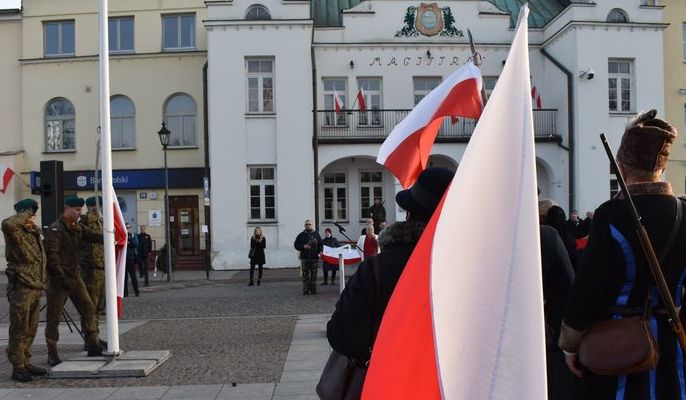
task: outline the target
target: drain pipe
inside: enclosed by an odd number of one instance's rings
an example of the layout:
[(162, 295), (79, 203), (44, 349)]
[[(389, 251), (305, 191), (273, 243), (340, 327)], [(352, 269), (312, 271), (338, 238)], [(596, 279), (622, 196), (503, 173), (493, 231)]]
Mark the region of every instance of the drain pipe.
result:
[[(208, 110), (208, 61), (206, 61), (203, 67), (203, 97), (204, 141), (204, 176), (207, 181), (208, 191), (211, 190), (209, 144), (209, 133)], [(207, 231), (205, 235), (205, 242), (206, 252), (205, 256), (206, 272), (206, 279), (210, 280), (211, 256), (211, 216), (210, 205), (206, 202), (204, 202), (204, 212), (205, 224), (207, 227)]]
[(568, 118), (568, 147), (560, 146), (568, 151), (568, 155), (569, 163), (568, 167), (569, 205), (569, 209), (576, 209), (576, 201), (575, 162), (575, 135), (574, 112), (574, 102), (573, 104), (574, 94), (573, 81), (574, 77), (571, 71), (570, 71), (543, 48), (540, 49), (541, 54), (558, 68), (566, 75), (567, 83)]

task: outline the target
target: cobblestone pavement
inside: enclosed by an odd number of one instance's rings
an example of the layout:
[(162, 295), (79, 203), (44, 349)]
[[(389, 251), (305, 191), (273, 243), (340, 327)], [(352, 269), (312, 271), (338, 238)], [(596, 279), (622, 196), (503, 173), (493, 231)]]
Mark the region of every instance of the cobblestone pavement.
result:
[[(272, 389), (279, 380), (293, 335), (296, 316), (312, 314), (330, 315), (338, 298), (338, 286), (320, 286), (318, 295), (302, 296), (298, 269), (284, 270), (266, 270), (261, 286), (247, 287), (247, 271), (225, 273), (221, 276), (213, 275), (210, 281), (206, 280), (204, 271), (189, 275), (188, 279), (175, 278), (174, 286), (164, 288), (165, 282), (155, 282), (148, 288), (142, 288), (140, 297), (124, 298), (124, 319), (145, 322), (121, 336), (121, 349), (126, 350), (171, 350), (172, 357), (146, 378), (74, 380), (56, 380), (40, 379), (28, 384), (18, 384), (9, 380), (10, 366), (3, 358), (0, 362), (0, 388), (57, 387), (61, 388), (167, 386), (191, 385), (272, 384)], [(46, 357), (44, 344), (38, 338), (34, 346), (34, 362), (44, 366)], [(3, 295), (0, 301), (0, 322), (7, 322), (8, 303)], [(79, 346), (59, 346), (63, 355), (80, 350)], [(71, 315), (78, 315), (70, 304)]]

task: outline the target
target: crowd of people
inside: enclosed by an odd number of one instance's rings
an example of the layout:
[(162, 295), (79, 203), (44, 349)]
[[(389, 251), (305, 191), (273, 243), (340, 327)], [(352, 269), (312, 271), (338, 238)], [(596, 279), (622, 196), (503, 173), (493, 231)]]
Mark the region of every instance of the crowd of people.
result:
[[(7, 354), (12, 367), (11, 379), (22, 382), (32, 381), (33, 377), (46, 375), (47, 370), (31, 364), (31, 350), (38, 326), (41, 292), (47, 291), (45, 335), (48, 353), (47, 362), (51, 367), (62, 363), (58, 350), (59, 325), (65, 314), (64, 309), (67, 299), (71, 300), (80, 315), (81, 330), (84, 341), (84, 349), (89, 357), (100, 356), (107, 343), (99, 338), (99, 316), (105, 301), (105, 284), (102, 216), (97, 207), (102, 205), (102, 198), (91, 197), (85, 200), (75, 196), (67, 196), (64, 200), (64, 211), (43, 233), (36, 223), (38, 204), (34, 199), (24, 199), (14, 205), (16, 214), (2, 220), (2, 230), (6, 244), (7, 276), (7, 293), (10, 309), (10, 322)], [(126, 273), (131, 279), (134, 292), (139, 295), (135, 266), (138, 265), (140, 276), (145, 278), (145, 286), (148, 286), (148, 260), (152, 250), (152, 241), (142, 225), (138, 235), (131, 232), (131, 226), (127, 224), (128, 240)], [(86, 213), (82, 215), (83, 204), (87, 207)], [(126, 283), (125, 292), (129, 289)]]

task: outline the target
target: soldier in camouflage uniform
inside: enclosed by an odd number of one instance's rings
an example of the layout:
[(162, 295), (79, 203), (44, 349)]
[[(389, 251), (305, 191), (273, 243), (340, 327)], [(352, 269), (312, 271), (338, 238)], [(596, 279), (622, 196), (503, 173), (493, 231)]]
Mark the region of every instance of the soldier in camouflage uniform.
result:
[(31, 381), (33, 376), (45, 376), (46, 370), (30, 364), (31, 348), (38, 328), (41, 292), (45, 289), (46, 265), (46, 257), (42, 242), (42, 236), (34, 221), (38, 206), (37, 201), (30, 199), (26, 199), (15, 203), (14, 208), (17, 214), (2, 221), (2, 231), (5, 239), (7, 267), (6, 272), (8, 277), (7, 294), (10, 307), (10, 317), (9, 338), (7, 350), (8, 359), (12, 365), (12, 379), (23, 382)]
[[(99, 320), (98, 315), (102, 309), (105, 297), (104, 247), (102, 243), (86, 243), (82, 251), (80, 257), (80, 262), (82, 278), (95, 309), (95, 327), (97, 336), (99, 337)], [(86, 215), (81, 217), (80, 222), (82, 225), (96, 232), (103, 232), (102, 216), (98, 213), (96, 202), (96, 197), (89, 197), (86, 201), (86, 205), (88, 209)], [(85, 319), (81, 318), (82, 331), (86, 331), (86, 326)], [(98, 340), (102, 347), (107, 346), (104, 341)], [(99, 196), (97, 200), (102, 207), (102, 198)], [(84, 348), (87, 350), (87, 343)]]
[(95, 308), (80, 274), (80, 254), (87, 243), (102, 243), (103, 237), (101, 232), (96, 232), (85, 226), (78, 223), (84, 200), (74, 196), (65, 197), (65, 209), (62, 215), (48, 227), (45, 239), (45, 246), (47, 257), (48, 286), (47, 295), (47, 318), (45, 334), (48, 350), (48, 364), (54, 366), (61, 363), (57, 350), (57, 344), (59, 337), (58, 328), (67, 298), (71, 299), (84, 321), (84, 333), (88, 349), (88, 356), (101, 356), (102, 348), (98, 341), (95, 318)]

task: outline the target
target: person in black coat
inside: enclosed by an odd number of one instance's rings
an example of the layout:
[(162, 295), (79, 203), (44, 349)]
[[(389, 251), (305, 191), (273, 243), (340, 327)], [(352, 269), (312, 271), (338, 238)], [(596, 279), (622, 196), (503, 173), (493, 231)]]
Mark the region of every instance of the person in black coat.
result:
[[(328, 285), (328, 273), (331, 272), (331, 283), (333, 286), (337, 272), (339, 267), (338, 264), (332, 264), (325, 262), (323, 264), (323, 281), (322, 285)], [(340, 246), (338, 240), (333, 236), (330, 228), (326, 228), (324, 232), (325, 236), (322, 240), (322, 244), (329, 247), (336, 248)]]
[[(398, 192), (396, 199), (397, 204), (407, 211), (406, 222), (397, 222), (386, 227), (380, 241), (381, 252), (378, 256), (381, 283), (375, 280), (370, 258), (361, 263), (357, 271), (351, 278), (336, 304), (336, 309), (327, 325), (327, 337), (331, 347), (339, 353), (353, 358), (363, 363), (371, 359), (371, 349), (378, 325), (400, 276), (430, 218), (442, 198), (454, 175), (452, 171), (442, 168), (428, 168), (421, 173), (417, 181), (411, 188)], [(377, 290), (379, 299), (377, 303)]]
[(560, 207), (554, 204), (548, 211), (543, 221), (543, 224), (551, 226), (556, 229), (565, 246), (573, 268), (576, 270), (577, 265), (577, 261), (576, 238), (567, 230), (565, 211)]
[[(565, 353), (566, 362), (571, 371), (582, 378), (583, 398), (595, 400), (623, 399), (646, 400), (650, 399), (669, 400), (683, 399), (686, 383), (684, 377), (685, 355), (679, 347), (676, 336), (670, 331), (669, 320), (659, 295), (653, 291), (654, 282), (638, 238), (632, 216), (622, 194), (600, 205), (595, 212), (588, 243), (583, 255), (570, 296), (561, 331), (559, 344)], [(656, 118), (653, 110), (631, 122), (624, 134), (616, 158), (640, 217), (660, 262), (660, 267), (677, 307), (683, 303), (683, 290), (686, 270), (686, 217), (676, 224), (677, 207), (680, 201), (683, 208), (686, 204), (674, 196), (670, 183), (660, 181), (668, 160), (670, 148), (677, 135), (677, 130), (665, 122)], [(659, 362), (654, 370), (629, 375), (607, 376), (596, 375), (582, 366), (577, 357), (578, 347), (591, 324), (604, 320), (636, 315), (636, 310), (642, 310), (650, 292), (652, 307), (650, 326), (659, 347)], [(673, 244), (669, 246), (669, 238), (675, 226), (677, 233)]]
[(263, 266), (266, 262), (265, 252), (266, 244), (266, 239), (263, 233), (262, 228), (258, 226), (254, 228), (253, 236), (251, 236), (249, 257), (250, 261), (250, 278), (248, 286), (254, 286), (254, 274), (255, 266), (258, 265), (258, 273), (257, 286), (260, 286), (263, 273)]

